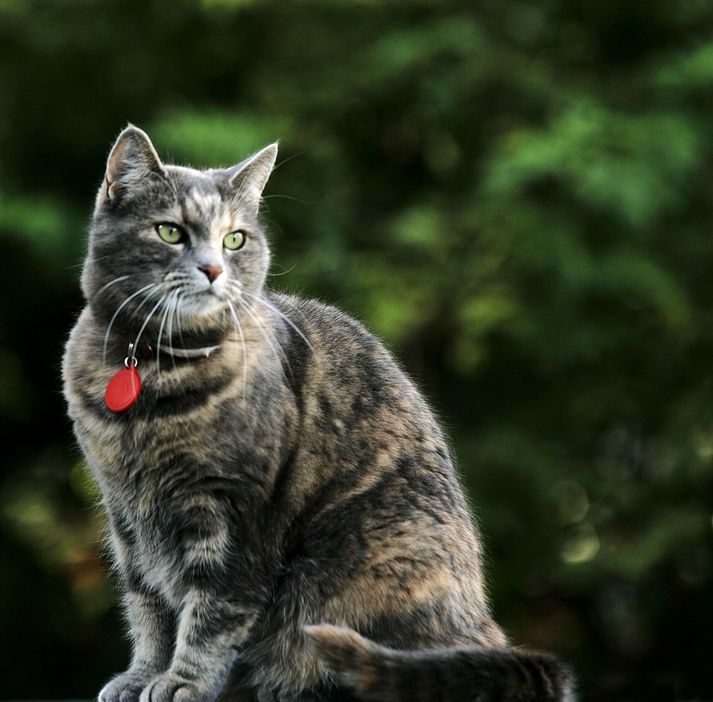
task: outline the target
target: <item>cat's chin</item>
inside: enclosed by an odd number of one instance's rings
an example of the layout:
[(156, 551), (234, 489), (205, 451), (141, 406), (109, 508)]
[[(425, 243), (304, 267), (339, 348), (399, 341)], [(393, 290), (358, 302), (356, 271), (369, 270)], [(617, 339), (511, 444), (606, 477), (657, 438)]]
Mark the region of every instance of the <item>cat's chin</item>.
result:
[(210, 323), (220, 316), (224, 314), (228, 307), (227, 301), (217, 295), (206, 292), (188, 295), (182, 300), (180, 308), (180, 315), (183, 322), (189, 325), (194, 325), (199, 327)]

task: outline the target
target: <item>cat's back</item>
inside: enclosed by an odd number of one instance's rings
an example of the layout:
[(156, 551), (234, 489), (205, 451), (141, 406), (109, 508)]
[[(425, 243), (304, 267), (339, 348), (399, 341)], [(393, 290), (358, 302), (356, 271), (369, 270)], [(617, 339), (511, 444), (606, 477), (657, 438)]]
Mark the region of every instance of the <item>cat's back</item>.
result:
[(372, 415), (383, 410), (406, 412), (421, 423), (421, 430), (426, 430), (443, 439), (441, 430), (430, 408), (413, 382), (381, 341), (360, 322), (338, 308), (317, 300), (271, 292), (268, 298), (278, 317), (282, 315), (290, 341), (287, 345), (286, 361), (289, 366), (307, 363), (313, 392), (341, 391), (344, 404), (348, 399), (355, 414)]
[[(338, 309), (316, 301), (272, 294), (268, 301), (290, 320), (283, 348), (294, 370), (288, 373), (297, 395), (302, 397), (301, 442), (285, 483), (287, 498), (279, 506), (291, 515), (286, 533), (294, 536), (294, 553), (289, 537), (287, 555), (292, 560), (280, 607), (287, 609), (312, 601), (308, 620), (342, 620), (364, 631), (377, 640), (394, 645), (449, 645), (460, 642), (503, 643), (503, 635), (491, 622), (485, 606), (479, 567), (481, 546), (442, 429), (423, 396), (382, 343), (361, 324)], [(310, 583), (299, 590), (301, 604), (293, 603), (297, 583)]]
[(307, 462), (314, 473), (320, 473), (320, 464), (331, 463), (341, 466), (337, 476), (342, 477), (352, 470), (359, 476), (404, 479), (424, 490), (427, 483), (433, 483), (434, 496), (446, 501), (453, 497), (459, 520), (468, 512), (444, 433), (423, 395), (380, 340), (367, 330), (364, 325), (339, 309), (318, 301), (283, 295), (271, 295), (269, 301), (288, 327), (288, 341), (284, 343), (287, 381), (291, 384), (301, 409), (302, 442), (316, 457)]

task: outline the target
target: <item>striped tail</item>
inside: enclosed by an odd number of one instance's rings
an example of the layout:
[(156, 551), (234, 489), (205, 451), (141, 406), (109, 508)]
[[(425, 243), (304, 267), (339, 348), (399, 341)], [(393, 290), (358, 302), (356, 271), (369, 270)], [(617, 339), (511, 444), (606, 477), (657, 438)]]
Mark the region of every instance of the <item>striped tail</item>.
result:
[(372, 642), (348, 628), (325, 625), (304, 627), (320, 658), (334, 671), (341, 682), (354, 690), (359, 698), (373, 702), (518, 702), (574, 702), (573, 678), (567, 669), (551, 655), (512, 648), (460, 647), (422, 651), (404, 651), (391, 649)]

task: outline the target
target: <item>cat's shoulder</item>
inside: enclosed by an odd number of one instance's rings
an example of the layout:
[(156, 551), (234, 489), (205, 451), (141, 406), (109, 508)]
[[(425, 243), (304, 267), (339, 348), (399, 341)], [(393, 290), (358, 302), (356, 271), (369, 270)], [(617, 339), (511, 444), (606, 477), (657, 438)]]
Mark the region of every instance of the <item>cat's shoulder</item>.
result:
[(327, 331), (333, 334), (346, 334), (351, 337), (358, 337), (365, 341), (378, 342), (377, 338), (369, 331), (363, 323), (335, 306), (313, 298), (304, 298), (294, 295), (275, 292), (269, 292), (266, 297), (273, 304), (294, 323), (299, 327), (303, 325), (318, 332)]

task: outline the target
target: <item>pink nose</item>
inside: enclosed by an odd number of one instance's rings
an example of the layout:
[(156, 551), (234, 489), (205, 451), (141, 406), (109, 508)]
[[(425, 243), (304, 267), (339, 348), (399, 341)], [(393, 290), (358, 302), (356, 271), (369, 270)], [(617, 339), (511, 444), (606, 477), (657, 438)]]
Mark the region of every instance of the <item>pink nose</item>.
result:
[(209, 265), (205, 266), (199, 266), (198, 269), (206, 275), (211, 285), (215, 280), (223, 272), (223, 268), (218, 265)]

